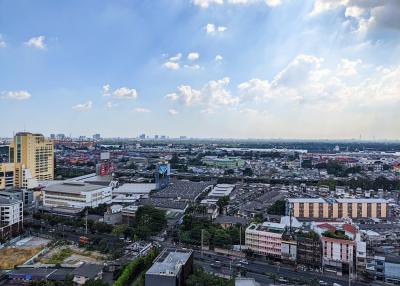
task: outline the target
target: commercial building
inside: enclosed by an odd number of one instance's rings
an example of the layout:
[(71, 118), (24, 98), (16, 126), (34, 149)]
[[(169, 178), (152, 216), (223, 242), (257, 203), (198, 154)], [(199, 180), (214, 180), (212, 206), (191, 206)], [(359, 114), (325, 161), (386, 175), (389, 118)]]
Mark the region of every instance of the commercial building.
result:
[(279, 258), (281, 257), (282, 245), (282, 236), (285, 230), (285, 226), (284, 224), (268, 222), (265, 222), (261, 224), (252, 224), (246, 229), (245, 236), (245, 240), (246, 246), (256, 254)]
[(349, 217), (352, 218), (387, 218), (388, 214), (388, 201), (383, 199), (333, 199), (311, 198), (289, 198), (287, 201), (286, 211), (288, 215), (291, 209), (293, 217), (307, 219), (333, 219)]
[(200, 203), (209, 204), (216, 204), (219, 199), (225, 197), (229, 197), (234, 189), (235, 187), (235, 185), (229, 184), (218, 184), (208, 193), (207, 197)]
[(205, 156), (202, 160), (203, 163), (209, 166), (225, 169), (235, 169), (243, 167), (245, 165), (245, 161), (242, 159), (238, 157), (228, 157), (220, 158), (213, 156)]
[(112, 194), (112, 203), (119, 203), (130, 204), (135, 202), (140, 199), (149, 198), (150, 192), (156, 189), (156, 183), (127, 183), (114, 188), (113, 187)]
[(152, 286), (156, 285), (161, 286), (183, 286), (185, 281), (189, 275), (193, 272), (193, 254), (192, 250), (170, 249), (165, 249), (156, 259), (150, 269), (146, 272), (145, 277), (145, 286)]
[(14, 236), (18, 235), (23, 229), (23, 203), (20, 201), (8, 198), (0, 197), (0, 243), (8, 240)]
[(46, 187), (43, 191), (43, 206), (48, 207), (70, 207), (75, 208), (96, 207), (100, 204), (107, 204), (111, 203), (112, 195), (112, 191), (111, 187), (107, 186), (98, 185), (81, 182), (75, 182), (69, 181), (61, 183), (52, 185)]
[[(9, 154), (10, 163), (15, 163), (18, 170), (29, 169), (32, 175), (32, 177), (38, 180), (53, 180), (54, 176), (54, 145), (52, 141), (47, 139), (41, 134), (35, 134), (27, 132), (20, 132), (15, 135), (13, 140), (10, 145)], [(18, 186), (22, 185), (20, 177), (16, 176), (15, 179), (15, 184)]]

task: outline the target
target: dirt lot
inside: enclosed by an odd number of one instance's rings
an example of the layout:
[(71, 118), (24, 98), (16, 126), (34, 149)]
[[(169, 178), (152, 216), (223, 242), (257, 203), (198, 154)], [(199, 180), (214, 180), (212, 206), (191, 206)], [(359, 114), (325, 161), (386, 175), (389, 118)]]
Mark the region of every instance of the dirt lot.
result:
[(12, 269), (16, 265), (22, 264), (39, 252), (46, 246), (49, 240), (36, 237), (28, 237), (19, 241), (13, 246), (7, 247), (0, 250), (0, 269)]
[(87, 251), (86, 250), (73, 245), (67, 245), (65, 246), (59, 246), (54, 248), (42, 257), (39, 262), (46, 264), (66, 264), (75, 265), (81, 262), (100, 264), (104, 262), (105, 256), (97, 252)]
[(12, 248), (11, 247), (0, 250), (0, 269), (10, 269), (14, 268), (15, 265), (23, 264), (25, 262), (37, 253), (43, 249), (42, 247), (30, 248)]

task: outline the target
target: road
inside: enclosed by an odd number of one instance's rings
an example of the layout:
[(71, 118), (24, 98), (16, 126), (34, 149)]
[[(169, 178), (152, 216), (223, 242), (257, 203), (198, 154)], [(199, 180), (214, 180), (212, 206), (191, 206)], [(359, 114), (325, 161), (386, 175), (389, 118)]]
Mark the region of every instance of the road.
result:
[[(266, 273), (271, 274), (288, 279), (293, 279), (305, 281), (310, 281), (314, 280), (327, 282), (329, 286), (335, 283), (342, 285), (348, 285), (348, 276), (336, 276), (331, 274), (318, 272), (306, 271), (296, 271), (292, 268), (285, 266), (274, 265), (264, 262), (253, 260), (247, 260), (248, 264), (241, 264), (241, 266), (246, 272), (246, 276), (255, 278), (257, 282), (268, 285), (272, 281)], [(200, 251), (195, 251), (194, 258), (200, 264), (208, 271), (217, 273), (221, 273), (228, 276), (238, 269), (239, 258), (232, 258), (208, 252), (202, 256)], [(364, 286), (371, 285), (363, 282), (353, 280), (351, 285), (360, 286)], [(217, 260), (221, 261), (222, 268), (215, 268), (210, 265)]]

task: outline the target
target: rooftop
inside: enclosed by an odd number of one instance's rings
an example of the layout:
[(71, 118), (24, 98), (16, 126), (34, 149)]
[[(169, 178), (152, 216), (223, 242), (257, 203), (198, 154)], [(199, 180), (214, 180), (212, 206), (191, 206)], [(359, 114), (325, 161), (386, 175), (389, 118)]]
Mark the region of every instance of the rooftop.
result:
[(172, 183), (165, 188), (161, 190), (154, 193), (153, 197), (158, 198), (182, 199), (187, 200), (193, 200), (197, 198), (206, 188), (213, 185), (213, 182), (203, 182), (181, 181), (177, 181)]
[(83, 192), (89, 192), (105, 188), (104, 186), (91, 184), (82, 182), (78, 182), (69, 181), (58, 184), (56, 184), (48, 186), (44, 189), (44, 191), (55, 192), (66, 193), (75, 194), (79, 194)]
[(187, 263), (190, 258), (192, 254), (192, 250), (169, 249), (165, 249), (157, 258), (152, 266), (146, 273), (147, 274), (175, 276), (178, 274), (182, 266)]

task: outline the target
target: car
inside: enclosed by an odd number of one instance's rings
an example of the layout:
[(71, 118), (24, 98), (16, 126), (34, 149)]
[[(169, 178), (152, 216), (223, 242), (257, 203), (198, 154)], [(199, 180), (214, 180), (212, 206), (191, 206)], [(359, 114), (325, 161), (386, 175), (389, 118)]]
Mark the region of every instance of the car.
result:
[(243, 264), (248, 265), (249, 264), (247, 260), (243, 259), (239, 261), (242, 265)]
[(320, 280), (319, 283), (319, 285), (323, 286), (328, 285), (328, 283), (324, 281)]

